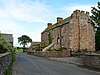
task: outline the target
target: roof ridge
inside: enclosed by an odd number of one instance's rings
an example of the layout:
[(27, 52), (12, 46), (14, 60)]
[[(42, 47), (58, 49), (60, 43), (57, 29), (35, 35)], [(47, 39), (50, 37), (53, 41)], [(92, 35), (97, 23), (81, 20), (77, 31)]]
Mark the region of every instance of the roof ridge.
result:
[[(58, 23), (56, 23), (51, 26), (46, 28), (42, 33), (53, 29), (57, 27), (58, 25), (56, 24), (60, 24)], [(60, 22), (62, 24), (64, 24), (70, 21), (71, 17), (70, 15), (69, 17), (68, 17), (64, 19)]]

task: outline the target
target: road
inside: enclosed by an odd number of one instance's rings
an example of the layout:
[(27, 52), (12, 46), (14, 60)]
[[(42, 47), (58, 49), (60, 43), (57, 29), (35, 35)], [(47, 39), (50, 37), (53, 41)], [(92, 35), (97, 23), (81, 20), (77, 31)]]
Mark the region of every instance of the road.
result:
[(47, 59), (34, 56), (21, 53), (17, 53), (17, 60), (14, 64), (13, 69), (13, 75), (100, 75), (100, 73), (98, 72), (92, 71), (82, 68), (78, 67), (77, 65), (66, 63), (59, 62), (55, 61), (47, 60)]

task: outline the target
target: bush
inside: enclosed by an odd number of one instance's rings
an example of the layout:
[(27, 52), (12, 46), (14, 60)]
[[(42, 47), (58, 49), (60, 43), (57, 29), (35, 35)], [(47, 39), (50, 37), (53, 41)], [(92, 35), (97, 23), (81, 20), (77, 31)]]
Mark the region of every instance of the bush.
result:
[(0, 38), (0, 53), (4, 53), (8, 51), (11, 51), (12, 49), (12, 48), (8, 42), (1, 37)]
[(41, 43), (40, 47), (41, 45), (41, 49), (42, 49), (48, 46), (47, 44), (43, 43)]

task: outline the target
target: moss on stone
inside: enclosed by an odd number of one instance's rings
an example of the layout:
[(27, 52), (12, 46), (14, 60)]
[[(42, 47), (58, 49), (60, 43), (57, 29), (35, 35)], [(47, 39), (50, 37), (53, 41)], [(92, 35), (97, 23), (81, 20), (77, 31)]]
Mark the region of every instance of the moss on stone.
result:
[(56, 25), (58, 24), (55, 24), (45, 29), (44, 31), (48, 31), (53, 29), (58, 26)]
[[(58, 23), (55, 23), (55, 24), (51, 26), (46, 28), (43, 32), (49, 31), (57, 27), (58, 25)], [(71, 17), (67, 17), (69, 18), (66, 18), (59, 23), (63, 24), (68, 23), (70, 21)]]

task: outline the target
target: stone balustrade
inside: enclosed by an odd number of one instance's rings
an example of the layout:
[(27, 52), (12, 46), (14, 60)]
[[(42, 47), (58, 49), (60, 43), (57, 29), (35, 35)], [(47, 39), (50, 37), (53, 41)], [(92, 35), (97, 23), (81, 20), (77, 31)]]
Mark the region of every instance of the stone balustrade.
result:
[(9, 64), (10, 64), (12, 56), (11, 52), (6, 53), (0, 54), (0, 75), (4, 75), (5, 70), (7, 69)]

